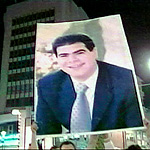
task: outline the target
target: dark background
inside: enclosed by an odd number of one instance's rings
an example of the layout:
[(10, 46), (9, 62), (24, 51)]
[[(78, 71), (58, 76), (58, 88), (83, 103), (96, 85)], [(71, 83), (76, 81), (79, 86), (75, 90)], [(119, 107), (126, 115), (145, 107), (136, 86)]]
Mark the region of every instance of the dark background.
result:
[[(149, 84), (146, 86), (144, 86), (144, 90), (146, 94), (146, 105), (150, 105), (149, 103), (150, 97), (150, 90), (149, 92), (150, 86), (150, 69), (148, 66), (148, 62), (150, 59), (150, 0), (74, 0), (75, 3), (80, 7), (82, 7), (87, 14), (90, 19), (100, 17), (111, 15), (120, 14), (121, 16), (125, 32), (128, 42), (133, 61), (135, 68), (136, 74), (143, 80), (143, 84)], [(15, 3), (21, 2), (25, 0), (0, 0), (0, 53), (0, 62), (1, 62), (3, 42), (4, 28), (3, 20), (3, 16), (6, 11), (6, 7)]]

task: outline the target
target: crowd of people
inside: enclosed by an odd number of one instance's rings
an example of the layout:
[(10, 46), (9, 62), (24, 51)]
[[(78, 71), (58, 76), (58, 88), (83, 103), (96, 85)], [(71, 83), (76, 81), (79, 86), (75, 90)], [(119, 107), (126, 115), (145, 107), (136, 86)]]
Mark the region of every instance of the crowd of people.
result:
[[(36, 123), (37, 122), (33, 122), (31, 126), (32, 135), (31, 142), (29, 145), (29, 148), (28, 149), (42, 150), (42, 145), (39, 145), (36, 139), (36, 133), (38, 129), (38, 127)], [(54, 145), (49, 149), (52, 150), (56, 150), (61, 149), (59, 150), (68, 149), (76, 150), (76, 147), (74, 143), (70, 141), (65, 141), (61, 143), (59, 147)]]
[[(112, 149), (116, 149), (118, 147), (115, 147), (113, 143), (109, 138), (107, 135), (108, 134), (103, 134), (103, 136), (99, 135), (101, 136), (94, 135), (96, 136), (92, 135), (89, 141), (88, 145), (86, 149), (108, 149), (108, 147)], [(31, 142), (28, 149), (43, 150), (42, 145), (39, 145), (37, 141), (36, 136), (37, 133), (36, 133), (38, 129), (38, 127), (36, 123), (37, 122), (33, 122), (31, 126), (32, 135)], [(70, 149), (74, 150), (78, 149), (75, 144), (71, 141), (66, 141), (62, 142), (59, 146), (54, 145), (50, 147), (50, 150), (57, 150)], [(145, 118), (144, 123), (146, 127), (146, 132), (148, 139), (150, 136), (149, 136), (150, 134), (150, 121), (146, 119)], [(133, 145), (131, 145), (126, 148), (126, 150), (129, 149), (143, 149), (137, 144)]]

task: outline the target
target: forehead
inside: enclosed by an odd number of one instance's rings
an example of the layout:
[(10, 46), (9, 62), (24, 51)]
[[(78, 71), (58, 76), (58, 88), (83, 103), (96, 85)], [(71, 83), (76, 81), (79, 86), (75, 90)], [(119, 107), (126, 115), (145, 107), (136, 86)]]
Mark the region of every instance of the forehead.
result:
[(68, 53), (73, 52), (79, 50), (88, 50), (85, 45), (85, 44), (81, 42), (77, 42), (77, 43), (67, 45), (61, 46), (57, 48), (57, 52), (58, 54), (63, 52), (64, 53)]
[(74, 146), (71, 144), (66, 144), (68, 145), (63, 145), (61, 149), (74, 149)]

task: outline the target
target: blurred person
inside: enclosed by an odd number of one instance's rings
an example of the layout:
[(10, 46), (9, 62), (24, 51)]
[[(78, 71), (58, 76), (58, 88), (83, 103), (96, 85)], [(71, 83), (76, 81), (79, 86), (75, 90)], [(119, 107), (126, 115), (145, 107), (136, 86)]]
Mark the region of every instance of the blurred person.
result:
[(87, 149), (120, 149), (116, 147), (115, 147), (112, 141), (109, 137), (109, 133), (105, 134), (95, 135), (90, 135), (89, 141), (88, 144)]
[(27, 149), (39, 149), (38, 146), (36, 139), (36, 132), (38, 128), (38, 127), (36, 123), (37, 122), (33, 122), (31, 126), (32, 137), (31, 138), (31, 143), (29, 144), (29, 148)]
[(127, 150), (130, 149), (136, 149), (134, 150), (139, 149), (143, 149), (138, 145), (130, 145), (127, 149)]
[(148, 139), (150, 139), (150, 120), (146, 118), (144, 120), (144, 124), (146, 127), (146, 131), (145, 129), (146, 132), (146, 136), (147, 134)]
[(89, 141), (87, 147), (87, 149), (105, 149), (104, 140), (103, 135), (90, 135)]
[(72, 150), (76, 150), (76, 148), (73, 142), (69, 141), (66, 141), (62, 142), (60, 146), (60, 150), (68, 149)]
[(50, 150), (58, 150), (60, 148), (58, 147), (54, 145), (54, 146), (51, 147)]
[[(29, 145), (29, 148), (27, 149), (38, 149), (38, 150), (42, 149), (42, 145), (40, 141), (37, 142), (36, 138), (36, 134), (38, 127), (36, 122), (33, 122), (31, 126), (32, 135), (31, 142)], [(50, 150), (55, 150), (59, 149), (59, 147), (54, 145), (54, 146), (51, 147)]]

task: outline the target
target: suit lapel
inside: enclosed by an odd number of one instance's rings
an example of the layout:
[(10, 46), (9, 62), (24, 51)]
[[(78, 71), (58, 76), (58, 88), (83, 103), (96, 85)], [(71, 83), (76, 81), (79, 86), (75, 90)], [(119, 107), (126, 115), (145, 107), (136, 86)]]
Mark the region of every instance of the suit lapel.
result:
[(59, 100), (62, 112), (62, 118), (63, 116), (62, 122), (64, 122), (65, 128), (66, 126), (69, 130), (70, 124), (70, 117), (72, 109), (72, 106), (74, 102), (76, 96), (75, 93), (72, 81), (70, 77), (71, 76), (66, 75), (61, 85), (61, 86), (60, 90), (58, 94), (59, 96)]
[(92, 126), (92, 130), (94, 130), (98, 124), (102, 119), (104, 114), (110, 103), (112, 99), (112, 92), (111, 92), (112, 90), (111, 81), (108, 70), (107, 71), (107, 66), (102, 66), (104, 65), (100, 63), (99, 68), (99, 73), (96, 86), (94, 102), (93, 113)]

